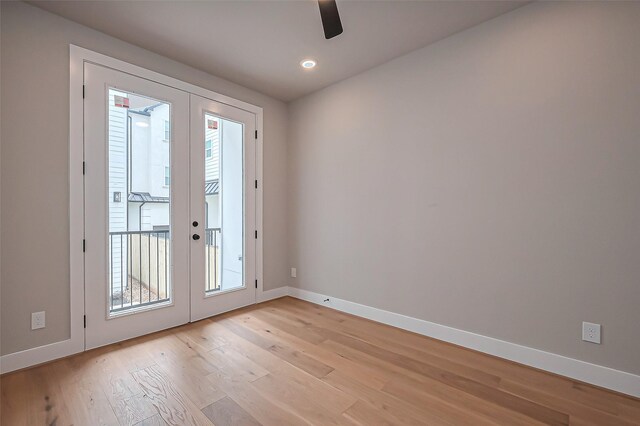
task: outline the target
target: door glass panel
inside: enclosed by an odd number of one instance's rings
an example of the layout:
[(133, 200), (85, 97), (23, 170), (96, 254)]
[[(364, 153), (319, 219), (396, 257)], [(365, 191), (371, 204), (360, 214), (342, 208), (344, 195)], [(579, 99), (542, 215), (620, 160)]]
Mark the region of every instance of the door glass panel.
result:
[(204, 186), (205, 210), (205, 293), (212, 294), (222, 291), (243, 287), (244, 221), (243, 191), (244, 185), (243, 160), (243, 124), (235, 122), (210, 114), (205, 114), (204, 120), (205, 136), (204, 147), (205, 179)]
[(148, 307), (171, 304), (171, 255), (170, 251), (171, 167), (171, 104), (150, 98), (109, 88), (107, 115), (108, 129), (108, 263), (109, 277), (108, 300), (110, 317)]

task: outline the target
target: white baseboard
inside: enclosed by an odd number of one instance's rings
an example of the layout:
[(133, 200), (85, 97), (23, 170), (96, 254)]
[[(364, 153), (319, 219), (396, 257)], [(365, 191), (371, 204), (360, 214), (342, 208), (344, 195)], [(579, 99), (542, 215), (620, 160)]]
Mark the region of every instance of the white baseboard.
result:
[(33, 366), (78, 353), (84, 351), (83, 342), (75, 342), (70, 339), (49, 344), (1, 356), (0, 359), (0, 372), (2, 374), (18, 370)]
[[(410, 331), (533, 367), (640, 398), (640, 376), (516, 344), (419, 319), (305, 290), (286, 286), (262, 292), (257, 295), (257, 302), (263, 302), (288, 295), (297, 298)], [(66, 340), (6, 355), (0, 357), (0, 373), (5, 373), (33, 366), (77, 353), (83, 350), (81, 343)]]
[[(14, 371), (30, 367), (57, 359), (72, 355), (84, 351), (84, 346), (83, 342), (74, 342), (70, 339), (9, 354), (0, 357), (0, 374), (8, 373)], [(258, 292), (256, 296), (256, 303), (262, 302), (282, 297), (287, 296), (289, 290), (287, 286), (261, 292)]]
[[(8, 373), (14, 371), (30, 367), (57, 359), (72, 355), (84, 351), (83, 342), (76, 343), (69, 339), (9, 354), (0, 357), (0, 374)], [(282, 297), (287, 296), (289, 291), (288, 287), (284, 286), (278, 288), (257, 293), (256, 298), (256, 303), (262, 302)]]
[(257, 293), (256, 299), (256, 303), (264, 302), (270, 300), (286, 296), (289, 294), (289, 287), (285, 286)]
[(606, 367), (601, 366), (528, 347), (419, 319), (340, 299), (293, 287), (288, 287), (290, 296), (403, 329), (485, 353), (581, 381), (636, 397), (640, 397), (640, 376)]

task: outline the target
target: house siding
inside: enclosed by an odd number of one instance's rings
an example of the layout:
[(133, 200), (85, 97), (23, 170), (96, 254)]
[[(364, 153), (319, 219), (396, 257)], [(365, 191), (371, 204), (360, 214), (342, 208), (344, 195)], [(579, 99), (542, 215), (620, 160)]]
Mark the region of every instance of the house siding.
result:
[[(109, 232), (126, 231), (128, 219), (127, 204), (126, 198), (128, 193), (127, 186), (127, 109), (114, 106), (114, 95), (126, 96), (125, 93), (109, 90), (108, 123), (109, 145), (108, 143), (109, 181), (108, 203), (109, 209)], [(121, 245), (120, 238), (114, 238), (109, 241), (109, 252), (113, 259), (127, 259), (127, 250), (126, 239)], [(110, 270), (115, 294), (121, 291), (120, 287), (123, 282), (121, 261), (114, 261)], [(117, 191), (121, 194), (120, 202), (114, 202), (114, 195)]]

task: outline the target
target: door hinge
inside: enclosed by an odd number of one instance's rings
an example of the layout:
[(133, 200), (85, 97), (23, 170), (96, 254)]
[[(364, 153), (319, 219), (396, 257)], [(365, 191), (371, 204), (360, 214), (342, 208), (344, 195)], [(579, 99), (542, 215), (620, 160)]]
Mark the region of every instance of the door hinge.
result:
[(82, 169), (82, 174), (85, 175), (86, 173), (86, 164), (83, 160)]
[(82, 94), (83, 99), (85, 99), (85, 85), (83, 85)]
[(83, 317), (83, 323), (85, 330), (87, 326), (87, 321), (86, 316), (85, 314)]
[(258, 237), (258, 232), (259, 231), (255, 230), (255, 239), (259, 238)]
[(258, 182), (259, 181), (255, 180), (255, 189), (259, 188), (258, 187)]
[(83, 238), (82, 247), (83, 252), (86, 252), (86, 240), (84, 239)]
[(258, 286), (258, 281), (256, 278), (255, 283), (255, 287), (257, 290)]
[(255, 130), (255, 138), (257, 141), (258, 137), (258, 132), (259, 131)]

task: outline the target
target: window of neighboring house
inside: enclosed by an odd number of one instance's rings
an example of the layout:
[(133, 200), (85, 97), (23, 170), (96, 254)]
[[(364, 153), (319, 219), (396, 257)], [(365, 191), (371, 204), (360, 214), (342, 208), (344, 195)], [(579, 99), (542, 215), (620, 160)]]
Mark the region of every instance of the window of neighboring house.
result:
[(206, 158), (211, 158), (212, 156), (212, 140), (206, 140), (205, 143), (205, 152)]
[(169, 166), (165, 166), (164, 171), (164, 185), (166, 186), (170, 186), (171, 177), (170, 176), (170, 168)]
[(164, 120), (164, 141), (170, 141), (171, 131), (170, 127), (170, 123), (168, 120)]

